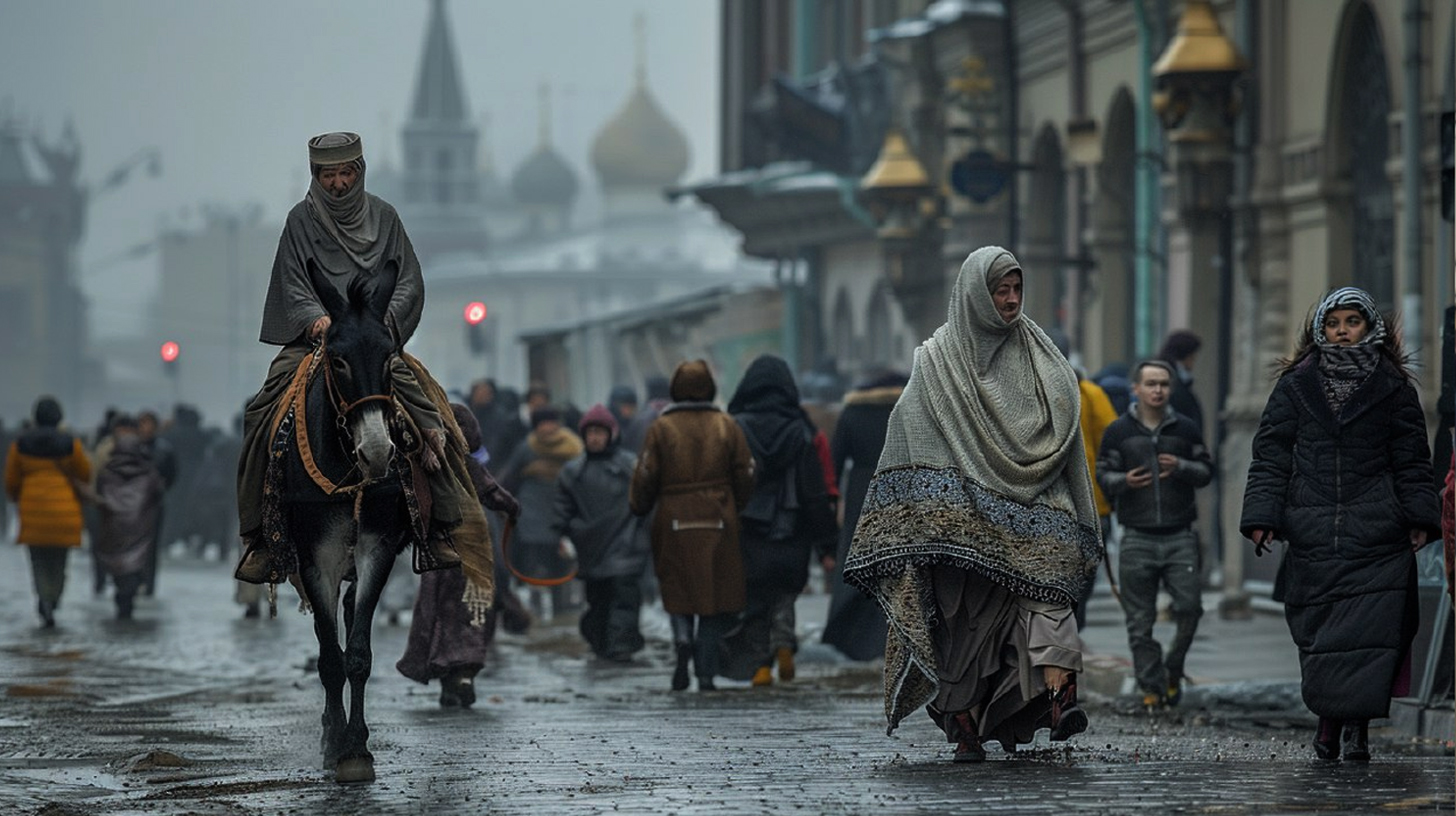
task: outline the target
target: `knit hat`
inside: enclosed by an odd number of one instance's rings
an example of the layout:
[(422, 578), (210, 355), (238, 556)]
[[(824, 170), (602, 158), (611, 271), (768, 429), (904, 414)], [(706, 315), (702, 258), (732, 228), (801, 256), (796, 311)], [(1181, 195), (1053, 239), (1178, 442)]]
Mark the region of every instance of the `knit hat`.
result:
[(544, 422), (555, 422), (560, 423), (562, 419), (562, 413), (558, 407), (547, 405), (533, 410), (530, 414), (530, 425), (533, 430)]
[(58, 427), (63, 417), (62, 409), (59, 403), (53, 396), (41, 396), (34, 405), (33, 416), (35, 424), (41, 427)]
[(599, 403), (592, 406), (582, 417), (579, 423), (579, 431), (584, 437), (587, 427), (594, 426), (604, 428), (608, 430), (612, 438), (616, 438), (619, 430), (618, 422), (607, 407)]

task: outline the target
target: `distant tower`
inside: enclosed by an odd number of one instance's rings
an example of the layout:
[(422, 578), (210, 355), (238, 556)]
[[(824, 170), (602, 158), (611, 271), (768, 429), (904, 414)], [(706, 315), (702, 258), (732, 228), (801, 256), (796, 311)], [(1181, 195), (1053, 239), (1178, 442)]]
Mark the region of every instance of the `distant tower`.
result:
[(563, 232), (569, 226), (570, 214), (578, 192), (579, 184), (576, 174), (552, 146), (549, 87), (544, 82), (540, 89), (539, 138), (537, 147), (516, 170), (510, 183), (515, 200), (525, 211), (527, 216), (526, 233), (538, 235)]
[(417, 253), (422, 256), (458, 252), (481, 253), (488, 245), (477, 155), (478, 132), (468, 112), (444, 0), (432, 0), (428, 24), (409, 117), (402, 129), (403, 156), (402, 195), (396, 202)]

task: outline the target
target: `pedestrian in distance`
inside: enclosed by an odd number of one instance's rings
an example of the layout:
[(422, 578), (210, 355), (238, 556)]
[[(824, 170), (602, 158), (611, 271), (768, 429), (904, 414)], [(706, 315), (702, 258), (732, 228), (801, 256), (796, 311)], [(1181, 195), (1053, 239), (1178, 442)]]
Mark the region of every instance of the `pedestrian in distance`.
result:
[[(488, 659), (498, 624), (505, 618), (508, 631), (515, 628), (509, 620), (524, 621), (525, 613), (509, 589), (503, 565), (496, 560), (495, 600), (481, 625), (472, 625), (472, 612), (464, 601), (467, 579), (459, 568), (426, 571), (420, 576), (405, 653), (395, 665), (400, 674), (423, 685), (438, 680), (440, 687), (439, 705), (443, 708), (470, 708), (476, 700), (474, 681)], [(452, 414), (472, 455), (465, 461), (477, 498), (483, 508), (516, 519), (522, 510), (516, 499), (497, 483), (476, 455), (482, 448), (482, 432), (470, 407), (452, 403)]]
[[(1103, 433), (1097, 459), (1096, 478), (1104, 494), (1110, 498), (1123, 531), (1119, 551), (1119, 582), (1135, 676), (1147, 708), (1178, 705), (1182, 697), (1186, 658), (1202, 614), (1199, 542), (1191, 527), (1197, 516), (1194, 493), (1212, 480), (1213, 461), (1197, 427), (1168, 403), (1176, 375), (1172, 365), (1162, 360), (1146, 360), (1135, 365), (1130, 373), (1135, 401), (1127, 413), (1115, 420)], [(1171, 598), (1171, 615), (1177, 631), (1165, 654), (1153, 634), (1159, 589), (1166, 589)]]
[(845, 571), (845, 580), (875, 597), (890, 619), (884, 672), (886, 712), (890, 730), (923, 705), (953, 745), (958, 763), (984, 760), (984, 742), (998, 741), (1006, 751), (1031, 741), (1037, 728), (1050, 727), (1052, 741), (1063, 741), (1087, 728), (1088, 716), (1077, 703), (1076, 674), (1083, 666), (1073, 610), (1101, 556), (1101, 540), (1079, 422), (1079, 392), (1075, 373), (1045, 333), (1022, 312), (1023, 271), (1013, 254), (999, 247), (985, 247), (969, 254), (952, 289), (947, 322), (917, 348), (910, 378), (890, 417), (886, 442), (861, 513)]
[(27, 547), (38, 601), (37, 610), (45, 628), (52, 628), (65, 584), (67, 553), (81, 545), (83, 523), (80, 493), (88, 489), (92, 474), (92, 466), (78, 437), (59, 427), (64, 414), (60, 403), (54, 397), (42, 396), (35, 404), (32, 414), (33, 426), (21, 432), (8, 448), (5, 467), (4, 487), (7, 497), (18, 506), (19, 526), (16, 542)]
[[(902, 372), (889, 372), (870, 377), (845, 395), (843, 409), (836, 424), (831, 446), (832, 459), (837, 480), (844, 484), (843, 503), (843, 525), (840, 530), (836, 561), (842, 565), (848, 556), (853, 536), (870, 483), (884, 446), (890, 415), (908, 379)], [(821, 639), (852, 660), (875, 660), (885, 655), (886, 623), (883, 612), (873, 598), (843, 581), (842, 574), (835, 570), (831, 584), (831, 605)]]
[[(514, 565), (519, 572), (533, 578), (551, 579), (567, 575), (573, 567), (571, 554), (562, 548), (556, 509), (557, 478), (566, 464), (581, 455), (584, 449), (581, 439), (563, 424), (561, 410), (553, 405), (541, 405), (531, 413), (531, 430), (500, 470), (502, 485), (518, 499), (523, 509), (520, 523), (516, 528), (511, 552)], [(533, 613), (543, 618), (566, 612), (572, 606), (572, 587), (568, 582), (547, 587), (530, 586), (530, 597)], [(546, 604), (550, 597), (549, 616)]]
[[(742, 430), (754, 458), (755, 483), (749, 501), (739, 515), (748, 605), (731, 640), (731, 658), (725, 665), (725, 674), (736, 679), (751, 679), (754, 686), (772, 685), (775, 663), (781, 682), (795, 677), (794, 655), (797, 649), (795, 602), (808, 583), (810, 558), (817, 556), (826, 570), (833, 569), (837, 525), (816, 440), (823, 438), (800, 405), (800, 393), (786, 361), (774, 355), (761, 355), (749, 365), (730, 402), (727, 410)], [(828, 459), (827, 439), (822, 453)]]
[[(1111, 506), (1098, 484), (1096, 460), (1103, 435), (1108, 427), (1119, 417), (1105, 389), (1085, 376), (1081, 369), (1074, 365), (1077, 376), (1080, 399), (1080, 425), (1083, 436), (1084, 452), (1093, 481), (1092, 487), (1098, 515), (1100, 531), (1105, 544), (1111, 540)], [(1095, 573), (1088, 577), (1086, 589), (1075, 609), (1075, 617), (1079, 631), (1086, 627), (1088, 603), (1094, 588), (1096, 577)], [(1070, 361), (1070, 341), (1065, 332), (1055, 330), (1048, 333), (1059, 350)]]
[(1204, 423), (1201, 402), (1193, 389), (1194, 384), (1193, 369), (1202, 344), (1201, 338), (1195, 333), (1187, 330), (1175, 330), (1167, 336), (1157, 358), (1171, 364), (1175, 373), (1172, 393), (1168, 402), (1186, 422), (1191, 422), (1201, 435), (1204, 431)]
[(117, 620), (130, 620), (133, 616), (135, 597), (146, 576), (152, 553), (156, 548), (166, 486), (161, 472), (140, 435), (139, 422), (125, 415), (116, 417), (112, 425), (113, 448), (96, 477), (96, 493), (100, 500), (98, 534), (92, 545), (96, 556), (115, 586), (114, 600)]
[(629, 497), (636, 458), (618, 446), (618, 421), (606, 406), (597, 404), (584, 413), (579, 426), (586, 453), (563, 466), (556, 483), (556, 507), (553, 518), (558, 536), (569, 539), (577, 557), (577, 578), (584, 582), (587, 609), (579, 620), (579, 631), (597, 657), (624, 664), (645, 645), (639, 623), (642, 600), (640, 577), (649, 560), (650, 544), (645, 521), (632, 513)]
[(641, 517), (653, 512), (651, 546), (664, 609), (670, 614), (676, 657), (671, 687), (676, 692), (688, 688), (691, 672), (696, 675), (700, 692), (714, 690), (722, 638), (746, 604), (743, 559), (739, 541), (739, 514), (749, 500), (754, 480), (754, 459), (739, 425), (713, 403), (717, 388), (706, 361), (696, 360), (679, 364), (670, 382), (671, 402), (648, 429), (634, 472), (629, 496), (632, 512)]
[(1254, 543), (1257, 556), (1270, 551), (1277, 540), (1287, 542), (1274, 590), (1299, 651), (1304, 702), (1320, 720), (1312, 746), (1321, 760), (1369, 761), (1368, 721), (1388, 716), (1390, 699), (1409, 693), (1411, 646), (1418, 622), (1415, 552), (1440, 535), (1439, 512), (1423, 413), (1396, 327), (1388, 327), (1369, 294), (1353, 286), (1333, 290), (1316, 306), (1292, 356), (1280, 362), (1277, 382), (1260, 420), (1245, 491), (1240, 531)]

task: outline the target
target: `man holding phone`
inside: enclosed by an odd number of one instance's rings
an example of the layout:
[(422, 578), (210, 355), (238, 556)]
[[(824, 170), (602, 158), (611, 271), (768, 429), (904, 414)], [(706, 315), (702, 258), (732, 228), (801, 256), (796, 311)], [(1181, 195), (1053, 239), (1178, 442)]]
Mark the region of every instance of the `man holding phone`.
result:
[[(1211, 483), (1212, 459), (1196, 425), (1168, 405), (1175, 375), (1171, 365), (1158, 359), (1138, 363), (1130, 374), (1134, 404), (1106, 430), (1098, 453), (1096, 477), (1125, 531), (1121, 540), (1119, 578), (1135, 674), (1147, 708), (1176, 705), (1181, 699), (1185, 659), (1202, 614), (1200, 552), (1192, 526), (1197, 516), (1194, 491)], [(1159, 588), (1165, 588), (1171, 597), (1171, 615), (1177, 631), (1165, 655), (1153, 635)]]

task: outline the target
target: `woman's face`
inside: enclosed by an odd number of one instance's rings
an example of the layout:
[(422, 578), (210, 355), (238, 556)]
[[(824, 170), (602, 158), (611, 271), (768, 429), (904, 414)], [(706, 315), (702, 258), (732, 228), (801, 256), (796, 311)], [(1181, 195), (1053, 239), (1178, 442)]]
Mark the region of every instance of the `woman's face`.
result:
[(1343, 346), (1351, 346), (1361, 341), (1369, 331), (1369, 324), (1361, 312), (1356, 309), (1331, 309), (1324, 318), (1323, 329), (1326, 340), (1331, 344)]
[(1021, 309), (1022, 295), (1022, 274), (1017, 271), (1006, 274), (998, 283), (991, 293), (994, 306), (1004, 322), (1009, 323), (1016, 319)]

